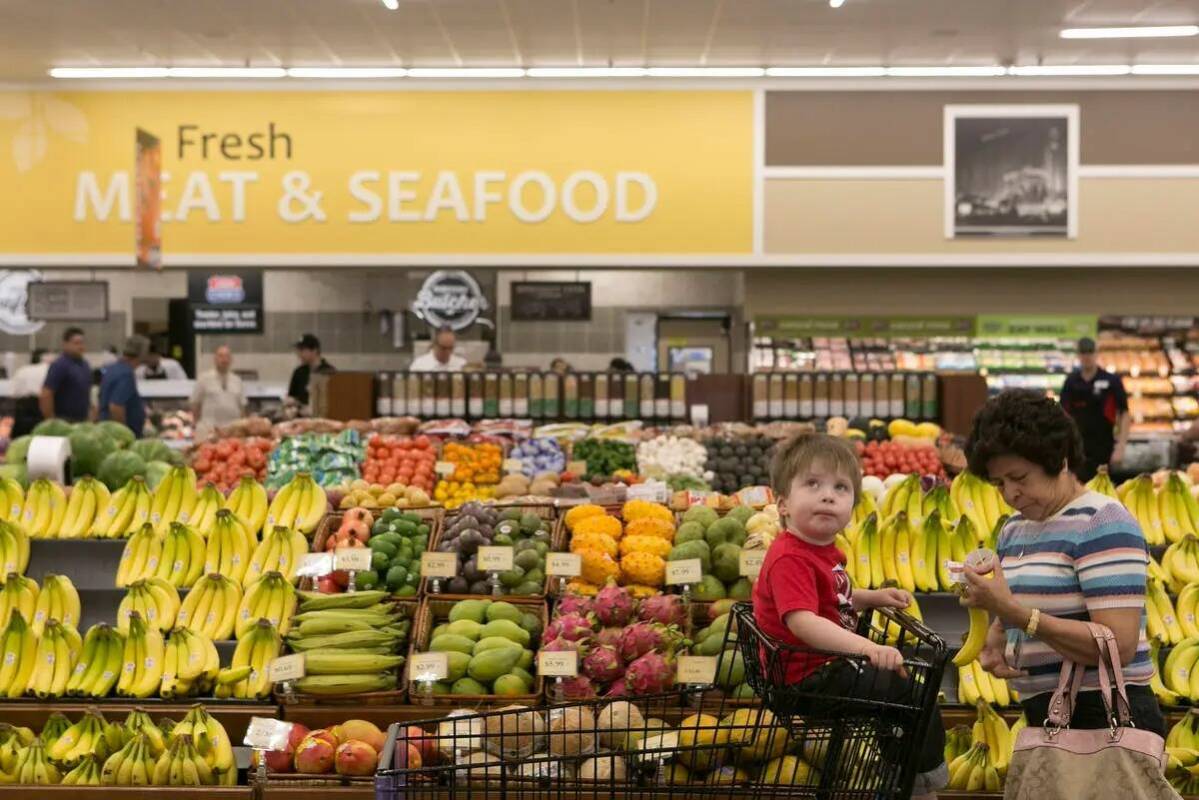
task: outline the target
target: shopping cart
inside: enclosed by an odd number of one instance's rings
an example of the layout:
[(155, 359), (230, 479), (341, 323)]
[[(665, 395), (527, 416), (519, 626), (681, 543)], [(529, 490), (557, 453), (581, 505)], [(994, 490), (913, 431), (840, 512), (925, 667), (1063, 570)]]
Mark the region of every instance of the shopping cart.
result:
[[(746, 664), (747, 677), (765, 703), (754, 707), (703, 686), (667, 693), (477, 711), (390, 726), (376, 779), (376, 800), (599, 800), (669, 800), (675, 798), (897, 798), (909, 795), (915, 774), (914, 760), (904, 755), (919, 742), (931, 718), (946, 654), (943, 641), (903, 614), (887, 616), (914, 653), (908, 664), (910, 678), (902, 697), (882, 702), (858, 700), (853, 694), (811, 697), (791, 687), (771, 685), (770, 678), (780, 673), (785, 646), (767, 640), (755, 626), (748, 605), (738, 605), (728, 637), (736, 637)], [(887, 637), (881, 629), (869, 635)]]

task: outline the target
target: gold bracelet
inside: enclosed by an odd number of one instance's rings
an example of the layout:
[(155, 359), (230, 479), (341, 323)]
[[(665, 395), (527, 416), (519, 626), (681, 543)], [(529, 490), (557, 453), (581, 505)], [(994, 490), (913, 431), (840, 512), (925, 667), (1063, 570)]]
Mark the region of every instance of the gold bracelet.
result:
[(1025, 629), (1025, 634), (1030, 638), (1035, 637), (1039, 622), (1040, 616), (1040, 610), (1035, 608), (1031, 610), (1029, 621)]

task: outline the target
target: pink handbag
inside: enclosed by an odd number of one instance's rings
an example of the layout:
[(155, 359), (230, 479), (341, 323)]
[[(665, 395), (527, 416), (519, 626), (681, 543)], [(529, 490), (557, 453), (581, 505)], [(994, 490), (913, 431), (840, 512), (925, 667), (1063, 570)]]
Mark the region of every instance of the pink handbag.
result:
[[(1105, 626), (1087, 623), (1099, 647), (1100, 660), (1097, 668), (1102, 696), (1111, 725), (1107, 730), (1070, 730), (1069, 724), (1086, 667), (1067, 660), (1063, 662), (1059, 683), (1049, 705), (1049, 716), (1042, 727), (1026, 727), (1017, 736), (1005, 783), (1005, 800), (1062, 800), (1116, 798), (1120, 800), (1178, 800), (1180, 796), (1164, 777), (1165, 742), (1157, 733), (1135, 728), (1130, 719), (1130, 708), (1114, 634)], [(1109, 667), (1115, 679), (1116, 704), (1113, 710)]]

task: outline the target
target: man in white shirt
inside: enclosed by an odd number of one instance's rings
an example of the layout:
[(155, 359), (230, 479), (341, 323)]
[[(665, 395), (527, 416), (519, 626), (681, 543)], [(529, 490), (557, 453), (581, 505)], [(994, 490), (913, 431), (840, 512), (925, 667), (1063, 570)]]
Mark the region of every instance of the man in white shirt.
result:
[(179, 362), (174, 359), (161, 355), (156, 347), (152, 345), (142, 364), (138, 366), (135, 374), (138, 380), (156, 379), (175, 380), (188, 380), (187, 375)]
[(431, 348), (428, 352), (414, 359), (408, 368), (410, 372), (454, 372), (461, 371), (467, 362), (464, 358), (455, 354), (456, 335), (453, 330), (448, 327), (443, 327), (438, 329), (434, 336)]
[(214, 369), (200, 374), (196, 380), (191, 402), (197, 441), (206, 439), (218, 428), (229, 424), (244, 416), (246, 403), (241, 379), (231, 371), (232, 357), (230, 348), (222, 345), (213, 353)]

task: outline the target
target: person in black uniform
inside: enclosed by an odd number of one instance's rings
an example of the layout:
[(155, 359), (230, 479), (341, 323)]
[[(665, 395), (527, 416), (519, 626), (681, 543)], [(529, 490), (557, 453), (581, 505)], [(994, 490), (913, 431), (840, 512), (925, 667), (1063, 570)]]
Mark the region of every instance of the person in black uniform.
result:
[(305, 333), (295, 345), (297, 356), (301, 363), (293, 372), (289, 383), (288, 397), (301, 407), (309, 403), (309, 381), (312, 374), (333, 372), (334, 368), (323, 358), (319, 339), (311, 333)]
[(1123, 459), (1129, 433), (1129, 422), (1127, 394), (1119, 376), (1101, 369), (1098, 365), (1095, 340), (1084, 337), (1078, 341), (1078, 358), (1080, 366), (1067, 376), (1061, 392), (1061, 404), (1074, 420), (1082, 436), (1086, 463), (1074, 471), (1084, 483), (1094, 477), (1100, 466), (1120, 463)]

